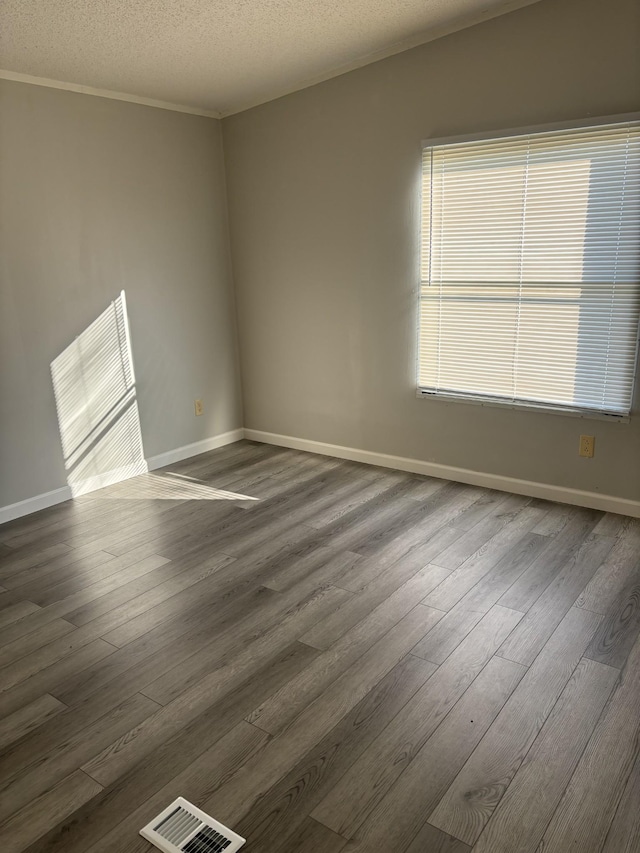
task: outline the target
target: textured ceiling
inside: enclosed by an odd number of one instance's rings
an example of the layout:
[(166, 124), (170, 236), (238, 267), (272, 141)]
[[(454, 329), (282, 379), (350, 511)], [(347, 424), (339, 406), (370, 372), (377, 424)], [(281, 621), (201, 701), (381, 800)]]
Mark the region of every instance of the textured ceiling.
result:
[(319, 0), (2, 0), (2, 33), (0, 37), (0, 68), (8, 71), (188, 106), (220, 114), (228, 114), (258, 104), (468, 25), (530, 3), (534, 0)]

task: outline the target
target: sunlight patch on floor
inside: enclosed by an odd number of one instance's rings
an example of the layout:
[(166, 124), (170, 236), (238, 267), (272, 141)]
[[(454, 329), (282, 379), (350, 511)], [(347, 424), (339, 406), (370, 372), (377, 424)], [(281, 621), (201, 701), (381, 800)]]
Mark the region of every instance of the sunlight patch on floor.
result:
[(130, 500), (173, 500), (177, 501), (198, 500), (256, 501), (260, 498), (216, 488), (196, 479), (182, 475), (165, 472), (163, 473), (150, 473), (139, 476), (120, 484), (105, 489), (99, 496), (107, 499)]

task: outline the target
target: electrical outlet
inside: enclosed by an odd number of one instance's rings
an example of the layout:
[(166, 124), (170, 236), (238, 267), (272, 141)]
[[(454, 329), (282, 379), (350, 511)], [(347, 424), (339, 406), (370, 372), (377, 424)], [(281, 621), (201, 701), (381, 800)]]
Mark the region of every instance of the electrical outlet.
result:
[(199, 416), (203, 415), (204, 411), (203, 403), (201, 399), (195, 399), (194, 403), (195, 415)]
[(594, 447), (595, 437), (587, 435), (581, 435), (579, 445), (579, 455), (583, 457), (592, 458), (594, 455)]

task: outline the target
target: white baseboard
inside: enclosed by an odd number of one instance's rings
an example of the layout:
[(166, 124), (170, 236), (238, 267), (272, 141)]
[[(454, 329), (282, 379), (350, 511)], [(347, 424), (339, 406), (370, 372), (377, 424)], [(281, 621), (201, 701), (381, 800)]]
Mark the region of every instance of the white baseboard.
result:
[(129, 478), (197, 455), (240, 440), (244, 437), (244, 432), (241, 428), (178, 448), (150, 458), (143, 462), (138, 463), (88, 478), (78, 483), (73, 484), (73, 487), (67, 486), (9, 505), (0, 508), (0, 524), (38, 511), (81, 495)]
[(0, 507), (0, 524), (2, 524), (15, 519), (38, 511), (68, 500), (73, 496), (69, 485), (64, 487), (38, 495), (10, 505)]
[(100, 489), (123, 481), (147, 472), (148, 468), (145, 460), (139, 461), (104, 472), (70, 483), (71, 492), (73, 497), (78, 497)]
[[(617, 497), (514, 478), (418, 460), (250, 429), (237, 429), (146, 459), (148, 470), (155, 470), (165, 466), (238, 441), (244, 438), (255, 441), (410, 472), (528, 496), (597, 509), (640, 518), (640, 502)], [(0, 524), (44, 509), (73, 498), (70, 486), (65, 486), (0, 508)], [(108, 484), (103, 478), (110, 478), (124, 472), (120, 469), (100, 477), (101, 483), (94, 487), (99, 488)], [(109, 482), (115, 482), (142, 472), (136, 470)]]
[(309, 440), (250, 429), (244, 429), (244, 437), (250, 440), (385, 467), (538, 498), (611, 512), (640, 518), (640, 502), (613, 496), (520, 479), (445, 465)]
[(151, 457), (147, 459), (148, 470), (151, 471), (235, 442), (241, 440), (244, 436), (244, 430), (241, 428), (234, 430), (206, 439)]

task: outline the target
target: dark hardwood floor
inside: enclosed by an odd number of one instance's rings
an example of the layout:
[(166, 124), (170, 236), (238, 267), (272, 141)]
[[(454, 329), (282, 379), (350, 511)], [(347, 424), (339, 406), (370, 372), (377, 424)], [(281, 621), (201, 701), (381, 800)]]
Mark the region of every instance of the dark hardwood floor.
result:
[(181, 794), (247, 838), (247, 853), (640, 853), (640, 520), (247, 442), (241, 442), (6, 524), (0, 530), (0, 852), (7, 853), (142, 853), (153, 849), (137, 831)]

